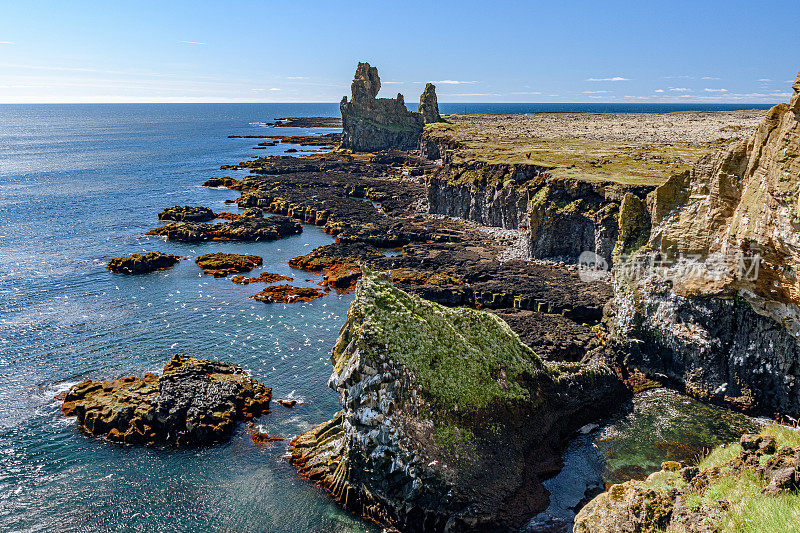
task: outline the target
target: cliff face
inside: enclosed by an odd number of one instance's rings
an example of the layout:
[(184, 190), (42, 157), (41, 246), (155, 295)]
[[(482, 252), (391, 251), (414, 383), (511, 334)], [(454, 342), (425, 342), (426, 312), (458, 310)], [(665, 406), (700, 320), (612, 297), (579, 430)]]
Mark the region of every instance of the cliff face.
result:
[[(427, 197), (430, 212), (471, 220), (481, 224), (509, 229), (524, 229), (530, 232), (530, 257), (540, 259), (554, 259), (575, 263), (582, 252), (593, 251), (612, 264), (614, 248), (620, 236), (620, 226), (629, 227), (629, 210), (619, 211), (626, 194), (641, 199), (650, 191), (650, 187), (554, 178), (548, 175), (548, 169), (531, 165), (495, 165), (477, 162), (466, 165), (448, 165), (427, 180)], [(438, 147), (427, 147), (437, 154)]]
[(615, 376), (602, 364), (554, 364), (541, 361), (496, 315), (469, 309), (449, 309), (400, 291), (387, 280), (364, 274), (331, 359), (335, 369), (328, 384), (339, 394), (343, 410), (330, 421), (297, 438), (291, 445), (292, 463), (307, 477), (323, 485), (341, 505), (380, 524), (408, 531), (509, 531), (548, 506), (548, 496), (540, 481), (559, 470), (558, 448), (562, 438), (602, 412), (620, 393)]
[[(340, 106), (343, 124), (342, 147), (358, 151), (371, 151), (392, 149), (409, 150), (417, 149), (425, 120), (422, 114), (408, 111), (402, 95), (398, 94), (396, 99), (376, 98), (381, 85), (376, 67), (371, 66), (367, 63), (359, 63), (351, 87), (352, 98), (349, 102), (346, 96), (342, 99)], [(436, 100), (435, 93), (426, 100), (426, 116), (432, 116)], [(438, 117), (438, 105), (434, 111)]]
[[(649, 242), (618, 272), (613, 321), (613, 336), (620, 359), (625, 365), (678, 382), (701, 398), (758, 410), (797, 416), (800, 412), (800, 307), (800, 285), (797, 278), (800, 259), (800, 75), (790, 105), (782, 104), (772, 108), (754, 134), (721, 152), (702, 159), (692, 170), (672, 177), (648, 198), (652, 229)], [(638, 268), (642, 263), (657, 260), (658, 269)]]

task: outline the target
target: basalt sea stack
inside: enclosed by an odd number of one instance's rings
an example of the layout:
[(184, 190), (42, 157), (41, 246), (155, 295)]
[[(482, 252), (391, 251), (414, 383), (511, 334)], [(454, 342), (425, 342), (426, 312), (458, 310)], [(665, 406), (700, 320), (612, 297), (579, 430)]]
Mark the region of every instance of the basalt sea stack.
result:
[(377, 68), (365, 63), (359, 63), (351, 87), (352, 96), (350, 102), (345, 95), (340, 104), (343, 124), (342, 147), (358, 151), (372, 151), (392, 149), (408, 150), (417, 149), (425, 122), (437, 120), (439, 115), (434, 86), (429, 84), (420, 103), (420, 113), (412, 112), (407, 109), (402, 94), (398, 94), (395, 99), (376, 98), (381, 86)]

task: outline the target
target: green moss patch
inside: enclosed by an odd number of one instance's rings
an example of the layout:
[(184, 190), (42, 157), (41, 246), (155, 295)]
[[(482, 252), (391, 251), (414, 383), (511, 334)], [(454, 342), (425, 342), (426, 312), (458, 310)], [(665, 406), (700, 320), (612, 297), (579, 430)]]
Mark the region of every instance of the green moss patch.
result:
[[(463, 414), (473, 413), (494, 404), (508, 404), (531, 400), (529, 391), (521, 384), (525, 375), (530, 379), (547, 371), (539, 357), (523, 343), (502, 319), (490, 313), (471, 309), (450, 309), (398, 290), (390, 281), (369, 274), (362, 276), (357, 291), (357, 299), (349, 311), (351, 323), (360, 329), (351, 333), (350, 338), (361, 338), (361, 350), (380, 352), (405, 366), (413, 375), (436, 407)], [(450, 440), (443, 434), (440, 438)]]

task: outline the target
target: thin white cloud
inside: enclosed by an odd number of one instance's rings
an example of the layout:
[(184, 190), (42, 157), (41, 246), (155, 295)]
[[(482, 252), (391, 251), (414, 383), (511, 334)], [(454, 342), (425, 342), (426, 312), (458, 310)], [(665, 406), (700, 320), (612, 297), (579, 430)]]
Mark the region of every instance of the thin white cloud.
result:
[(454, 93), (453, 96), (501, 96), (501, 94), (497, 93)]
[(663, 93), (666, 91), (663, 89), (657, 89), (653, 91), (656, 93)]
[(600, 90), (596, 91), (583, 91), (583, 94), (595, 94), (606, 93), (610, 93), (610, 91), (606, 90)]
[(10, 41), (0, 41), (0, 45), (11, 45), (15, 44), (14, 42)]
[(384, 85), (401, 85), (406, 83), (407, 82), (395, 81), (381, 81), (381, 84)]
[(287, 76), (286, 79), (295, 80), (304, 80), (309, 79), (309, 77), (305, 76)]
[(692, 77), (688, 75), (679, 75), (675, 76), (666, 76), (662, 79), (692, 79)]
[(613, 82), (626, 81), (630, 81), (630, 79), (628, 78), (623, 77), (619, 76), (614, 76), (616, 77), (600, 78), (594, 78), (594, 77), (586, 79), (586, 81), (593, 82), (607, 82), (605, 81)]
[(461, 84), (475, 84), (479, 82), (475, 81), (470, 81), (450, 80), (438, 80), (431, 83), (438, 84), (458, 85)]
[(727, 92), (727, 89), (722, 88), (718, 89), (710, 88), (705, 88), (704, 91), (707, 92)]
[(272, 91), (278, 91), (282, 90), (279, 88), (273, 87), (268, 90)]
[(184, 44), (199, 45), (205, 45), (208, 43), (196, 41), (181, 40), (180, 43)]
[(676, 92), (689, 92), (693, 91), (689, 88), (681, 87), (673, 87), (668, 89), (671, 91)]
[(705, 76), (700, 79), (705, 80), (719, 80), (722, 78), (710, 76)]
[(771, 82), (772, 80), (773, 79), (765, 78), (761, 78), (756, 81), (763, 82)]
[(539, 95), (543, 94), (539, 91), (515, 91), (517, 92), (512, 92), (509, 94), (516, 95)]

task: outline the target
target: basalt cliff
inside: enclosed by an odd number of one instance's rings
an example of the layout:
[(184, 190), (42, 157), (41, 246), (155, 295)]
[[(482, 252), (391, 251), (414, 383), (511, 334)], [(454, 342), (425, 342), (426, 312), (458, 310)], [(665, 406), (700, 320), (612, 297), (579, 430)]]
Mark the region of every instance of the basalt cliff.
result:
[(753, 134), (715, 154), (703, 158), (690, 170), (673, 176), (648, 197), (646, 222), (651, 228), (647, 242), (617, 269), (615, 296), (609, 320), (614, 354), (620, 366), (636, 369), (653, 378), (672, 383), (705, 400), (772, 415), (800, 416), (800, 286), (797, 276), (800, 258), (800, 75), (790, 103), (773, 107)]
[(558, 452), (562, 439), (600, 413), (619, 396), (619, 384), (610, 369), (600, 362), (581, 364), (544, 362), (515, 335), (505, 322), (492, 313), (464, 308), (450, 309), (401, 291), (384, 277), (366, 273), (358, 283), (357, 293), (331, 358), (334, 370), (328, 385), (339, 394), (343, 409), (331, 420), (296, 438), (290, 445), (291, 461), (303, 475), (323, 486), (342, 506), (383, 526), (406, 531), (511, 531), (548, 506), (548, 493), (540, 483), (560, 468)]

